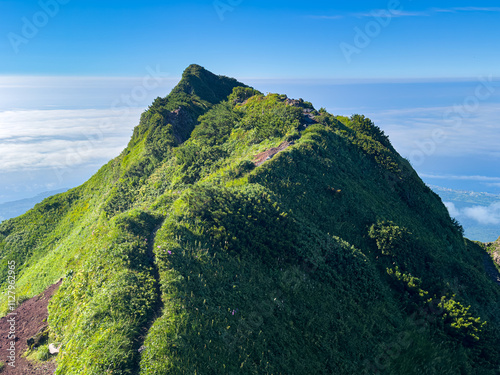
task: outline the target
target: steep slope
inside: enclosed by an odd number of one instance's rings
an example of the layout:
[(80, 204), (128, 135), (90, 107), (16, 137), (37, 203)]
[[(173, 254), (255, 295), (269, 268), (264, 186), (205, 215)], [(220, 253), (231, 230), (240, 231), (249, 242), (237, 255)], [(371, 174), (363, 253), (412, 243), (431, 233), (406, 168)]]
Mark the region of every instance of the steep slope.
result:
[(489, 247), (489, 251), (492, 257), (494, 262), (499, 269), (500, 269), (500, 236), (495, 242), (490, 244)]
[(62, 276), (65, 280), (50, 304), (49, 322), (53, 341), (62, 345), (56, 374), (313, 374), (496, 374), (500, 364), (499, 317), (500, 290), (483, 269), (484, 248), (462, 238), (462, 228), (451, 219), (441, 200), (420, 179), (408, 162), (395, 151), (385, 134), (364, 116), (336, 117), (323, 110), (316, 111), (310, 103), (275, 94), (265, 95), (232, 79), (215, 75), (196, 65), (187, 68), (178, 86), (165, 98), (158, 98), (144, 113), (127, 148), (82, 186), (49, 199), (22, 216), (0, 224), (1, 271), (6, 279), (9, 261), (16, 260), (17, 292), (26, 298), (39, 292)]

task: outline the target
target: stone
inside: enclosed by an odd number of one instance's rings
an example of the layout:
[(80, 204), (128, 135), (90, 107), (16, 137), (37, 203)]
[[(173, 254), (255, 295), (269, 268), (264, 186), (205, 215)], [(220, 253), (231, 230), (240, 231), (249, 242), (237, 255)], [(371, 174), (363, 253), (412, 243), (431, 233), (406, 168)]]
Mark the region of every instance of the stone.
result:
[(50, 343), (48, 349), (49, 347), (49, 353), (52, 355), (58, 354), (59, 352), (59, 348), (57, 348), (54, 344)]

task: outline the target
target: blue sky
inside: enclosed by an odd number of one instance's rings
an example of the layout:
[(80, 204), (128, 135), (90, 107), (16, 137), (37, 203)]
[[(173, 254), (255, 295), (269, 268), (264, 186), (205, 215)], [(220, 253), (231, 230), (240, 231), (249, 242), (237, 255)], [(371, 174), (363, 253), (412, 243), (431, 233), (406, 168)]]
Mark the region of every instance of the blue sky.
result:
[[(141, 76), (145, 66), (159, 64), (171, 74), (176, 75), (191, 63), (196, 62), (210, 69), (238, 77), (285, 78), (315, 78), (474, 77), (483, 74), (499, 74), (500, 49), (498, 47), (500, 7), (492, 6), (491, 2), (386, 0), (382, 1), (308, 1), (212, 0), (175, 2), (147, 0), (138, 1), (116, 0), (13, 0), (0, 2), (0, 28), (1, 74)], [(358, 29), (368, 33), (368, 41), (359, 53), (354, 54), (349, 64), (340, 47), (343, 43), (354, 46)], [(20, 36), (29, 42), (24, 43), (10, 33)], [(373, 18), (374, 13), (382, 16), (378, 21)], [(31, 23), (35, 29), (24, 26)]]
[(33, 196), (42, 191), (75, 186), (85, 181), (104, 163), (121, 152), (127, 143), (141, 113), (155, 97), (167, 95), (189, 63), (197, 63), (216, 73), (235, 77), (263, 91), (286, 93), (291, 97), (301, 97), (336, 114), (365, 113), (387, 133), (400, 153), (409, 159), (428, 183), (461, 189), (500, 193), (500, 155), (498, 150), (500, 99), (500, 24), (500, 8), (491, 2), (441, 1), (283, 1), (219, 0), (170, 2), (164, 1), (20, 0), (0, 2), (0, 202)]

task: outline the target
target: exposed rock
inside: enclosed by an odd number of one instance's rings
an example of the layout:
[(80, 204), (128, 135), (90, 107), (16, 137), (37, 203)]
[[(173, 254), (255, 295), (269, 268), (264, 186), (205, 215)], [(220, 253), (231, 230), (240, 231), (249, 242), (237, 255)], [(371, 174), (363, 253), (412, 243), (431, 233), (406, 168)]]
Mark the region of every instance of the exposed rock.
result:
[(492, 256), (495, 263), (500, 266), (500, 237), (496, 242), (492, 244)]
[(495, 266), (493, 262), (495, 262), (499, 265), (500, 258), (500, 254), (497, 252), (492, 252), (491, 254), (491, 258), (485, 251), (483, 258), (483, 264), (486, 272), (490, 278), (491, 279), (495, 282), (500, 285), (500, 274)]
[(173, 133), (175, 139), (178, 144), (185, 142), (189, 137), (195, 125), (195, 119), (190, 115), (189, 111), (181, 107), (177, 108), (179, 109), (173, 111), (168, 114), (164, 122), (172, 125)]
[(304, 107), (304, 103), (303, 99), (294, 99), (286, 98), (285, 103), (286, 101), (286, 104), (291, 106), (298, 107)]
[(54, 344), (50, 343), (48, 349), (49, 347), (49, 353), (52, 355), (58, 354), (59, 352), (59, 348), (57, 348)]
[(496, 264), (500, 265), (500, 253), (496, 252), (498, 253), (494, 253), (493, 255), (493, 259)]
[(306, 125), (306, 126), (317, 123), (319, 122), (315, 120), (315, 116), (308, 112), (304, 111), (304, 113), (303, 120)]

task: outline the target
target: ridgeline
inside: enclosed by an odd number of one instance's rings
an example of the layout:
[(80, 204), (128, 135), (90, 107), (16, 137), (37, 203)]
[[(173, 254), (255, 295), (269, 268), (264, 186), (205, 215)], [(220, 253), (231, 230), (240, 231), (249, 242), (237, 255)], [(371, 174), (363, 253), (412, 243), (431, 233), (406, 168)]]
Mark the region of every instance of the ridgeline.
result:
[[(83, 185), (47, 199), (22, 216), (0, 223), (0, 283), (6, 292), (9, 262), (16, 261), (17, 291), (22, 300), (37, 295), (63, 277), (63, 283), (49, 304), (49, 342), (59, 346), (56, 375), (142, 374), (337, 374), (445, 375), (468, 374), (496, 375), (500, 367), (500, 289), (484, 269), (485, 247), (463, 238), (463, 229), (449, 215), (440, 198), (425, 185), (408, 162), (398, 154), (383, 131), (362, 115), (335, 116), (306, 102), (277, 94), (266, 95), (233, 79), (213, 74), (194, 64), (186, 69), (178, 86), (165, 98), (157, 98), (143, 114), (126, 149)], [(1, 297), (3, 316), (9, 311), (7, 294)]]

